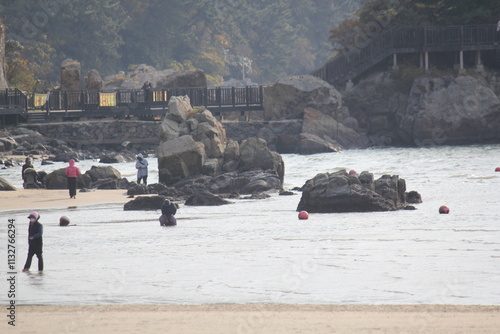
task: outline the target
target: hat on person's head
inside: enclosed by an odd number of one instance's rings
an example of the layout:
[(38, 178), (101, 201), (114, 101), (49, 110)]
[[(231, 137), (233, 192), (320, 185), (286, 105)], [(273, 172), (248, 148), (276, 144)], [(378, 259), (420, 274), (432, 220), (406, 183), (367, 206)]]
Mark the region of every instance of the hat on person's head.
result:
[(40, 216), (38, 212), (36, 211), (32, 211), (34, 212), (31, 212), (29, 216), (26, 218), (35, 218), (37, 221), (40, 217)]
[(142, 153), (138, 153), (140, 154), (137, 154), (137, 157), (142, 159), (143, 157)]
[(164, 203), (166, 204), (164, 205), (170, 205), (171, 203), (172, 202), (168, 199), (165, 199)]

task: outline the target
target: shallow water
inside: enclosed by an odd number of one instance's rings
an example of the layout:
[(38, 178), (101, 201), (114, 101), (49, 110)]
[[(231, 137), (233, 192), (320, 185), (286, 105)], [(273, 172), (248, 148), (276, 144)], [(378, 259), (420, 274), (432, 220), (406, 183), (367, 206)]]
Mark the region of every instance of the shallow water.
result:
[[(499, 203), (500, 173), (493, 172), (500, 163), (500, 145), (482, 146), (400, 149), (392, 148), (346, 151), (340, 154), (285, 155), (285, 189), (299, 186), (320, 172), (332, 172), (342, 169), (373, 172), (377, 178), (384, 174), (396, 174), (405, 179), (408, 190), (417, 190), (422, 196), (424, 203), (417, 205), (417, 210), (373, 213), (311, 214), (308, 220), (297, 220), (296, 208), (301, 196), (274, 196), (265, 200), (234, 200), (234, 204), (217, 207), (179, 207), (177, 227), (159, 227), (159, 212), (124, 212), (122, 205), (102, 205), (40, 210), (44, 227), (44, 256), (46, 269), (43, 274), (21, 272), (27, 249), (27, 210), (1, 210), (0, 243), (5, 246), (7, 218), (15, 218), (17, 226), (17, 303), (22, 304), (182, 304), (237, 303), (394, 304), (500, 304), (500, 207)], [(129, 180), (134, 180), (133, 164), (114, 164)], [(157, 181), (156, 159), (150, 158), (150, 184)], [(68, 215), (76, 226), (58, 227), (58, 220), (61, 215)], [(13, 170), (1, 170), (0, 177), (15, 178), (21, 172)], [(450, 206), (450, 215), (440, 215), (437, 208), (442, 205)], [(83, 172), (97, 162), (83, 161), (78, 164)], [(6, 255), (1, 266), (6, 277)], [(55, 170), (66, 164), (49, 166)], [(31, 269), (36, 268), (36, 256)]]

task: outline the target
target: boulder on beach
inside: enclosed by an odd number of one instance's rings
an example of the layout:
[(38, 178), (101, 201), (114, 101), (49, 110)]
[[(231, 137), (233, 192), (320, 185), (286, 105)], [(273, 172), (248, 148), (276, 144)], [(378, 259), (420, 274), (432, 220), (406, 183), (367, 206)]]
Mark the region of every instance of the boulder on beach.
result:
[[(61, 168), (46, 175), (43, 179), (43, 183), (47, 189), (67, 189), (68, 185), (67, 184), (67, 177), (65, 174), (65, 168)], [(86, 175), (81, 174), (77, 178), (77, 188), (91, 188), (92, 180)]]
[(128, 202), (124, 206), (124, 211), (149, 211), (160, 210), (163, 203), (165, 197), (161, 196), (139, 196)]
[(360, 174), (353, 174), (349, 175), (345, 169), (335, 173), (321, 173), (317, 175), (312, 179), (308, 180), (302, 188), (302, 195), (296, 211), (303, 211), (324, 213), (343, 212), (359, 212), (382, 211), (390, 211), (404, 209), (407, 205), (405, 198), (406, 184), (405, 180), (396, 175), (384, 175), (375, 181), (372, 174), (365, 171)]
[(218, 196), (205, 191), (206, 192), (198, 192), (193, 195), (186, 200), (185, 205), (190, 206), (218, 206), (232, 203)]
[(105, 179), (109, 178), (112, 179), (121, 179), (121, 173), (115, 168), (111, 166), (92, 166), (91, 169), (85, 172), (85, 175), (88, 175), (92, 181), (93, 182), (95, 182), (100, 179)]

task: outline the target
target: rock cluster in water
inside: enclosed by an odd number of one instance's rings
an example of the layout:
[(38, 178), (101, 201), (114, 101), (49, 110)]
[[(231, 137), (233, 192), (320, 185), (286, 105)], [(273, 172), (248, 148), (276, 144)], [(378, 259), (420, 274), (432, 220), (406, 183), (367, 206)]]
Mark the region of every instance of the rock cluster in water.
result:
[(384, 175), (375, 181), (373, 174), (365, 171), (360, 174), (350, 174), (344, 170), (333, 173), (321, 173), (306, 182), (301, 189), (302, 195), (296, 211), (304, 210), (311, 213), (359, 212), (382, 211), (390, 211), (402, 209), (409, 209), (414, 208), (408, 206), (406, 198), (406, 184), (405, 180), (396, 175)]

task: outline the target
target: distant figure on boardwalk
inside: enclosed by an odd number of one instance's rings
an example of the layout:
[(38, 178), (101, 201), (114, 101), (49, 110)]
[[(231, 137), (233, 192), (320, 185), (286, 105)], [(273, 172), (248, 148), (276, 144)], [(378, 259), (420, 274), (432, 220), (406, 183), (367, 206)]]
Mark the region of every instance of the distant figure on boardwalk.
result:
[(176, 220), (175, 216), (177, 209), (176, 205), (174, 203), (167, 199), (165, 199), (161, 207), (162, 215), (160, 218), (160, 225), (163, 226), (172, 226), (176, 225)]
[(76, 199), (77, 178), (81, 173), (79, 168), (75, 166), (75, 161), (76, 160), (72, 159), (69, 162), (69, 166), (67, 167), (65, 171), (65, 175), (67, 176), (69, 193), (70, 198), (72, 198)]
[(43, 225), (39, 221), (40, 216), (38, 212), (32, 211), (28, 217), (30, 221), (28, 231), (28, 242), (29, 244), (28, 255), (23, 271), (28, 271), (30, 268), (33, 256), (36, 254), (38, 259), (38, 270), (43, 272), (44, 266), (42, 254), (43, 242), (42, 236), (43, 234)]
[(150, 105), (151, 99), (151, 93), (153, 89), (152, 84), (148, 81), (147, 81), (143, 84), (142, 88), (144, 91), (144, 100), (147, 107), (151, 106)]
[(137, 184), (140, 184), (142, 178), (144, 184), (147, 185), (148, 169), (148, 162), (143, 156), (140, 152), (137, 156), (136, 166), (135, 164), (135, 166), (137, 170)]

